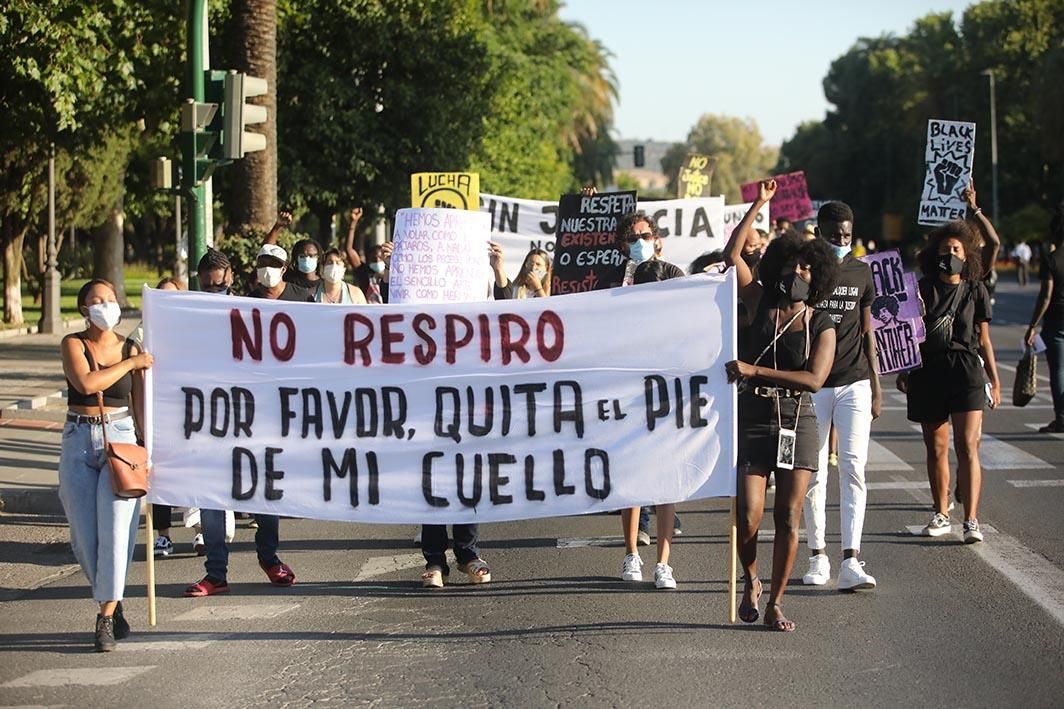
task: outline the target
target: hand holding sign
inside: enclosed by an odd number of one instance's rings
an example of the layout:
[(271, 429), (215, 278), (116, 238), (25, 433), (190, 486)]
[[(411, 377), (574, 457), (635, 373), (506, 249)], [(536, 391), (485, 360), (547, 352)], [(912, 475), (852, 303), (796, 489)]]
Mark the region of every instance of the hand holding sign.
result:
[(934, 167), (934, 175), (936, 182), (936, 187), (940, 195), (949, 195), (953, 193), (954, 188), (962, 173), (964, 167), (951, 161), (944, 160)]

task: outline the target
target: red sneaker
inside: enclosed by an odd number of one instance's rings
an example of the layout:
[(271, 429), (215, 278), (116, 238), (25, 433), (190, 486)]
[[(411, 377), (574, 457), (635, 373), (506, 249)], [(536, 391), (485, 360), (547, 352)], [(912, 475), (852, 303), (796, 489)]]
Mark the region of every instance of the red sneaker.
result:
[(272, 585), (280, 587), (289, 587), (294, 585), (296, 578), (292, 569), (282, 562), (279, 562), (272, 566), (267, 567), (264, 563), (260, 561), (259, 565), (266, 573)]
[(230, 588), (226, 582), (217, 583), (208, 576), (196, 583), (191, 585), (185, 589), (184, 597), (201, 597), (215, 595), (229, 592)]

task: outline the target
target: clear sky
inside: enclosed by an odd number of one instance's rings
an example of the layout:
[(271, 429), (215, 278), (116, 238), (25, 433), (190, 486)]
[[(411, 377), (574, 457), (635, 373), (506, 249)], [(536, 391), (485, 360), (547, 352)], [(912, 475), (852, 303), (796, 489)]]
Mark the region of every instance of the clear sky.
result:
[(916, 19), (931, 12), (952, 11), (957, 21), (971, 0), (755, 0), (747, 2), (720, 0), (566, 0), (560, 16), (584, 25), (592, 37), (602, 42), (614, 55), (611, 63), (619, 82), (619, 99), (615, 112), (615, 137), (645, 140), (683, 141), (701, 114), (714, 113), (755, 118), (767, 143), (778, 145), (803, 121), (822, 118), (828, 108), (821, 85), (832, 61), (847, 51), (858, 38), (906, 34)]

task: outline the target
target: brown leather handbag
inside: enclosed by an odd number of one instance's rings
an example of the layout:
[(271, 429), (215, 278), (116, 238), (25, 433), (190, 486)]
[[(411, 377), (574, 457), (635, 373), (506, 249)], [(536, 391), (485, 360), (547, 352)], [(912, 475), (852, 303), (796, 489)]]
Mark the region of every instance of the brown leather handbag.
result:
[[(122, 498), (138, 498), (146, 495), (149, 485), (149, 474), (148, 453), (146, 447), (133, 443), (110, 443), (107, 436), (106, 421), (102, 392), (98, 391), (97, 396), (100, 412), (104, 443), (104, 448), (111, 472), (112, 489), (115, 496)], [(86, 339), (84, 341), (92, 354), (92, 362), (93, 372), (98, 369), (98, 359), (94, 348)]]

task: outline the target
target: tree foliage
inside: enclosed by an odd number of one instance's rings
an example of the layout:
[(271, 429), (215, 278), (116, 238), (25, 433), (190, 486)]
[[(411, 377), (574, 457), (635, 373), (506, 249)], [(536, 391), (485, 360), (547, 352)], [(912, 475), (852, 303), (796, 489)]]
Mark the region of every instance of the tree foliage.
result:
[(662, 160), (662, 167), (669, 179), (668, 192), (675, 195), (679, 169), (686, 155), (693, 152), (717, 157), (711, 184), (713, 194), (724, 194), (727, 204), (741, 203), (740, 185), (769, 175), (777, 161), (777, 149), (764, 145), (758, 124), (753, 119), (711, 114), (704, 114), (688, 134), (686, 143), (677, 143), (670, 148)]
[[(823, 121), (803, 124), (781, 150), (779, 170), (805, 169), (813, 198), (847, 200), (856, 210), (862, 234), (875, 236), (882, 214), (900, 214), (909, 237), (917, 236), (916, 216), (924, 167), (923, 155), (928, 118), (977, 122), (977, 145), (974, 177), (981, 202), (989, 209), (991, 204), (991, 166), (988, 70), (994, 73), (997, 98), (1001, 214), (994, 217), (1000, 220), (1015, 212), (1038, 213), (1023, 209), (1031, 203), (1050, 204), (1064, 194), (1064, 134), (1061, 130), (1062, 94), (1059, 88), (1064, 78), (1064, 4), (1057, 0), (990, 0), (969, 6), (958, 23), (950, 13), (930, 14), (916, 22), (907, 35), (861, 39), (845, 54), (834, 61), (822, 86), (832, 108)], [(1029, 223), (1026, 218), (1011, 223)]]

